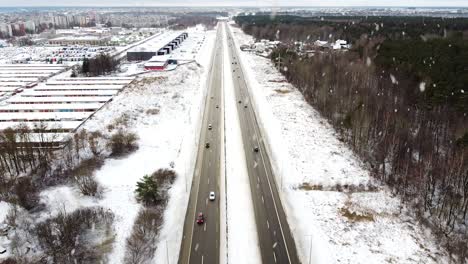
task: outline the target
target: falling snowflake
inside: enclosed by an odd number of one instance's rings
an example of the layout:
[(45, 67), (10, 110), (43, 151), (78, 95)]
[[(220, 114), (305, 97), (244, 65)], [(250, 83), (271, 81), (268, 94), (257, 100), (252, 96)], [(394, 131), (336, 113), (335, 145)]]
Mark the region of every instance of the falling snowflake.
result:
[(426, 83), (425, 82), (421, 82), (419, 86), (420, 91), (422, 92), (426, 91), (425, 90)]
[(462, 89), (461, 88), (461, 92), (463, 95), (465, 91)]
[(390, 74), (390, 79), (391, 77), (392, 84), (398, 84), (398, 82), (396, 78), (393, 74)]
[(371, 57), (367, 57), (366, 61), (366, 65), (369, 66), (373, 63), (372, 62), (370, 58)]

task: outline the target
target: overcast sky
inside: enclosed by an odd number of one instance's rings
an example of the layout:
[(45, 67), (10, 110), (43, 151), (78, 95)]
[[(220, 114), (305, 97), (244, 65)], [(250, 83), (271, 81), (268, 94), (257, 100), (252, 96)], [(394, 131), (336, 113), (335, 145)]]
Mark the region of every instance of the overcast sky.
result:
[(277, 0), (135, 0), (72, 0), (0, 0), (0, 6), (89, 6), (461, 6), (468, 7), (468, 0), (390, 0), (374, 0), (370, 1), (362, 0)]

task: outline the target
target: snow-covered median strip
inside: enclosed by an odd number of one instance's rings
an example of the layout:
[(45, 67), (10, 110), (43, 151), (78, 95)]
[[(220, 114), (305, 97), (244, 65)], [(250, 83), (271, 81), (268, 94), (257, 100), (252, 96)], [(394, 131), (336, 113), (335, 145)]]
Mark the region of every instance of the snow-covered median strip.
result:
[[(265, 137), (278, 179), (283, 201), (302, 262), (309, 263), (310, 247), (312, 245), (312, 263), (381, 263), (385, 262), (406, 263), (446, 263), (446, 253), (438, 248), (432, 235), (426, 231), (405, 213), (405, 209), (398, 197), (393, 197), (385, 187), (375, 183), (360, 161), (349, 148), (339, 141), (332, 127), (304, 99), (300, 92), (293, 86), (285, 82), (269, 60), (251, 53), (241, 52), (240, 56), (246, 78), (249, 82), (257, 113), (264, 130), (269, 132)], [(252, 41), (251, 37), (244, 34), (236, 27), (232, 27), (237, 46)]]

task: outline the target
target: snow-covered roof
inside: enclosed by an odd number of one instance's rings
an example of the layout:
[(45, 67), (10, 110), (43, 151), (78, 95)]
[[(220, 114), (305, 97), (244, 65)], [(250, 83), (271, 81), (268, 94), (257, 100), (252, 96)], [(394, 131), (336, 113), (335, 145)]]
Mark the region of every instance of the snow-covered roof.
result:
[(46, 73), (53, 74), (59, 71), (59, 70), (52, 69), (34, 68), (17, 69), (9, 68), (0, 68), (0, 74), (11, 73), (15, 74), (19, 72), (26, 73), (30, 73), (28, 74), (35, 73)]
[(50, 68), (54, 69), (58, 68), (62, 69), (66, 67), (67, 66), (54, 64), (35, 63), (29, 63), (27, 64), (0, 64), (0, 68)]
[(166, 65), (166, 62), (164, 61), (165, 62), (159, 61), (155, 62), (149, 62), (144, 64), (145, 67), (161, 67)]
[(26, 90), (20, 94), (20, 96), (25, 97), (54, 97), (67, 96), (67, 98), (70, 96), (80, 96), (84, 97), (93, 96), (110, 96), (114, 95), (119, 91), (115, 90), (108, 90), (86, 91), (72, 91), (74, 90), (68, 91), (37, 91), (33, 90), (29, 89), (31, 90)]
[(78, 109), (98, 109), (104, 104), (102, 103), (75, 103), (71, 104), (12, 104), (4, 105), (0, 106), (0, 110), (66, 110), (71, 109), (69, 110)]
[(168, 55), (156, 55), (158, 56), (154, 56), (147, 62), (165, 62), (171, 57)]
[(317, 40), (313, 43), (318, 46), (323, 46), (327, 44), (329, 42), (325, 41)]
[(75, 81), (92, 80), (127, 80), (131, 81), (136, 78), (132, 77), (123, 77), (113, 76), (109, 76), (107, 77), (81, 77), (59, 78), (55, 78), (52, 80), (63, 81)]
[(26, 102), (37, 103), (42, 102), (46, 103), (57, 102), (80, 102), (84, 103), (93, 102), (106, 102), (111, 99), (108, 97), (97, 96), (67, 97), (29, 97), (17, 96), (11, 98), (7, 100), (7, 102), (12, 103), (22, 103)]
[(338, 41), (337, 39), (335, 43), (341, 45), (346, 45), (347, 43), (347, 41), (345, 40), (338, 39)]
[(51, 74), (47, 73), (25, 73), (17, 72), (15, 73), (0, 73), (0, 77), (4, 78), (19, 77), (47, 77)]
[(45, 120), (49, 120), (53, 119), (58, 120), (82, 120), (88, 117), (91, 114), (88, 112), (38, 112), (26, 113), (20, 112), (22, 113), (0, 113), (0, 120), (38, 120), (36, 121)]
[(183, 33), (182, 31), (178, 31), (176, 32), (167, 32), (158, 36), (154, 38), (149, 41), (135, 47), (129, 50), (129, 52), (142, 52), (140, 51), (156, 52), (161, 49), (174, 40)]
[(123, 85), (101, 85), (97, 84), (95, 85), (52, 85), (36, 87), (34, 90), (36, 91), (51, 90), (102, 90), (121, 90), (123, 87)]
[[(47, 130), (48, 129), (62, 129), (73, 130), (77, 128), (82, 122), (83, 121), (45, 121), (40, 123), (46, 125)], [(27, 126), (32, 130), (35, 126), (36, 128), (39, 123), (40, 122), (0, 122), (0, 130), (3, 130), (7, 128), (17, 128), (18, 126), (23, 124)]]
[(6, 87), (1, 87), (0, 85), (0, 92), (13, 92), (19, 89), (20, 88), (22, 87), (20, 86), (18, 86), (14, 87), (16, 86)]
[(88, 80), (85, 79), (81, 80), (68, 80), (64, 81), (58, 80), (49, 80), (46, 84), (47, 86), (52, 85), (105, 85), (109, 84), (110, 85), (119, 85), (117, 84), (126, 85), (128, 84), (132, 81), (130, 80)]
[(20, 87), (25, 85), (29, 82), (13, 81), (2, 81), (4, 82), (0, 82), (0, 87)]
[(32, 77), (18, 77), (14, 78), (10, 77), (4, 77), (0, 76), (0, 84), (4, 82), (34, 82), (38, 80), (38, 78)]

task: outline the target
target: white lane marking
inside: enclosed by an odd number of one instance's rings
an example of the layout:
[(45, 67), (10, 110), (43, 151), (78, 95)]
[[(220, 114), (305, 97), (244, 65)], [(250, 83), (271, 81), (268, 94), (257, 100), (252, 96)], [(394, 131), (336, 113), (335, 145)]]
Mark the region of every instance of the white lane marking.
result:
[(206, 206), (208, 203), (208, 199), (206, 199)]
[[(202, 254), (201, 264), (205, 263), (204, 262), (204, 256)], [(275, 261), (276, 263), (276, 260)]]
[(264, 203), (264, 198), (262, 194), (262, 203)]
[(277, 244), (277, 243), (276, 241), (273, 245), (273, 248), (276, 248)]
[(206, 222), (204, 225), (204, 230), (206, 233)]
[(210, 182), (210, 178), (208, 178), (208, 186)]
[(270, 228), (268, 219), (267, 221), (267, 228), (269, 229)]
[(274, 260), (276, 264), (277, 260), (275, 252), (273, 252)]
[(197, 243), (194, 250), (197, 251), (199, 246), (199, 244)]

